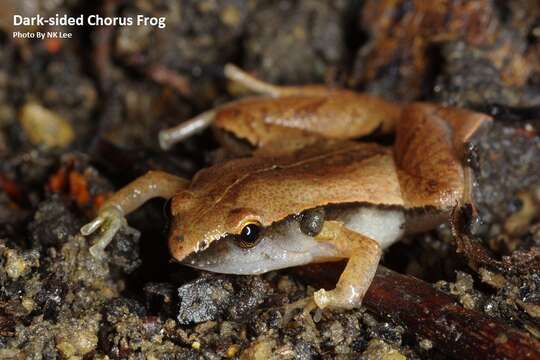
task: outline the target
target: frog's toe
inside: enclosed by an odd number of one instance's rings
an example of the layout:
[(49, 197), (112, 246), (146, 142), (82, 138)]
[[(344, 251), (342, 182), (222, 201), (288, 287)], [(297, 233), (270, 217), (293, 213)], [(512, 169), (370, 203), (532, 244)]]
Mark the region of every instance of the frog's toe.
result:
[(321, 309), (323, 309), (327, 307), (330, 302), (330, 298), (329, 293), (324, 289), (320, 289), (313, 294), (313, 299), (316, 305)]
[[(122, 213), (118, 208), (110, 207), (101, 210), (96, 218), (81, 228), (81, 233), (85, 236), (92, 234), (99, 229), (101, 230), (97, 241), (90, 249), (90, 253), (97, 258), (104, 258), (104, 249), (112, 240), (121, 227), (126, 226), (127, 228), (127, 223)], [(136, 232), (136, 229), (129, 228), (130, 232)]]
[(107, 219), (104, 223), (104, 226), (102, 226), (103, 233), (99, 237), (98, 241), (90, 248), (90, 252), (94, 257), (99, 258), (103, 258), (104, 254), (104, 250), (107, 245), (111, 242), (115, 235), (119, 230), (125, 223), (125, 221), (123, 217), (120, 218), (115, 217)]
[(316, 305), (321, 309), (328, 307), (336, 309), (350, 309), (360, 307), (362, 301), (362, 297), (358, 294), (350, 291), (344, 291), (338, 288), (327, 292), (324, 288), (317, 291), (313, 294), (313, 299)]
[(88, 236), (95, 232), (104, 222), (105, 220), (103, 217), (99, 216), (93, 220), (85, 225), (81, 227), (80, 231), (83, 236)]

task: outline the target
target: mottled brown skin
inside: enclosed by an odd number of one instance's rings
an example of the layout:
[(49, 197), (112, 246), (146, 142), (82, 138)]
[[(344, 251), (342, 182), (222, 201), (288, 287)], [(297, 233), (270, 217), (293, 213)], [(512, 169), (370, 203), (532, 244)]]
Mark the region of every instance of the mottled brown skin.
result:
[(225, 106), (217, 112), (215, 119), (215, 126), (246, 140), (255, 147), (263, 148), (277, 139), (294, 142), (302, 138), (312, 139), (318, 137), (337, 139), (352, 139), (376, 132), (383, 133), (393, 132), (395, 123), (401, 112), (401, 107), (397, 104), (388, 102), (376, 97), (344, 90), (328, 89), (325, 94), (297, 94), (280, 98), (254, 97), (238, 101), (229, 106)]
[[(428, 208), (444, 214), (456, 206), (470, 201), (468, 172), (461, 163), (464, 144), (479, 127), (490, 120), (488, 116), (461, 109), (448, 108), (428, 103), (398, 104), (367, 95), (318, 86), (294, 87), (278, 87), (260, 81), (230, 65), (225, 71), (228, 77), (266, 95), (233, 102), (210, 111), (195, 119), (196, 130), (185, 131), (188, 125), (181, 125), (162, 134), (170, 144), (210, 124), (223, 131), (232, 132), (237, 137), (260, 149), (250, 157), (233, 160), (201, 170), (189, 184), (164, 173), (153, 173), (139, 178), (118, 193), (105, 204), (97, 220), (87, 226), (83, 233), (91, 233), (109, 219), (116, 219), (141, 205), (150, 196), (140, 196), (141, 190), (151, 188), (150, 197), (172, 197), (173, 224), (169, 240), (171, 255), (179, 262), (191, 254), (205, 249), (213, 242), (229, 234), (239, 234), (246, 223), (255, 222), (267, 226), (305, 210), (332, 204), (364, 204), (405, 209)], [(349, 262), (335, 290), (326, 293), (322, 290), (314, 294), (318, 306), (357, 307), (374, 274), (381, 250), (375, 241), (345, 228), (342, 223), (326, 222), (323, 233), (327, 235), (316, 239), (332, 243)], [(376, 131), (397, 133), (394, 147), (386, 147), (376, 144), (347, 141)], [(114, 234), (109, 231), (106, 241), (100, 241), (102, 249)]]

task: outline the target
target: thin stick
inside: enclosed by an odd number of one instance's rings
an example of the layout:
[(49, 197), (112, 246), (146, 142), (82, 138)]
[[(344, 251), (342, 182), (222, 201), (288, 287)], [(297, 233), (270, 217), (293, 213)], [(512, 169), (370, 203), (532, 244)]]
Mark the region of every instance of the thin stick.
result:
[(435, 289), (429, 284), (413, 277), (399, 274), (380, 266), (377, 274), (365, 298), (364, 303), (370, 311), (374, 312), (381, 316), (397, 319), (405, 323), (409, 331), (432, 342), (434, 350), (440, 351), (447, 356), (458, 359), (474, 358), (491, 359), (501, 359), (505, 358), (520, 359), (540, 359), (540, 342), (528, 334), (505, 324), (499, 320), (487, 316), (479, 312), (468, 310), (457, 304), (454, 298)]
[[(419, 339), (426, 339), (431, 341), (433, 352), (442, 353), (444, 357), (456, 359), (540, 359), (540, 342), (529, 334), (506, 324), (500, 320), (488, 316), (480, 312), (463, 308), (453, 297), (435, 289), (431, 284), (410, 276), (402, 275), (383, 267), (379, 267), (371, 285), (363, 300), (363, 305), (371, 312), (384, 319), (392, 319), (403, 325), (408, 333)], [(295, 270), (303, 277), (309, 279), (314, 286), (323, 286), (330, 289), (334, 286), (341, 267), (337, 264), (326, 264), (323, 272), (320, 265)]]

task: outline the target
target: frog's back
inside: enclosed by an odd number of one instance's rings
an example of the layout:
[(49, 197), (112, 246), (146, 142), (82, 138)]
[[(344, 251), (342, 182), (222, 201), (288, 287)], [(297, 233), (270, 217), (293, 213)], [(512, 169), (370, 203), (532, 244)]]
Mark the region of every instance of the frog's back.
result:
[(279, 220), (293, 213), (298, 213), (306, 209), (329, 204), (364, 202), (376, 205), (403, 206), (402, 198), (391, 150), (378, 144), (349, 142), (332, 142), (326, 141), (311, 145), (291, 154), (273, 157), (257, 157), (235, 160), (204, 170), (195, 177), (190, 190), (197, 194), (205, 194), (213, 199), (207, 202), (206, 212), (221, 212), (227, 209), (239, 209), (248, 208), (257, 210), (262, 220), (263, 225)]

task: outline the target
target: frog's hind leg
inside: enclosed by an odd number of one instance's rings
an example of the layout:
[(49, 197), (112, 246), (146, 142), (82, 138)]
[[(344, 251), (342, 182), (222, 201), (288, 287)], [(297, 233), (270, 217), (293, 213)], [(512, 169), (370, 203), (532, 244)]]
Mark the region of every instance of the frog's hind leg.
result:
[(318, 307), (322, 309), (326, 307), (347, 309), (359, 307), (374, 277), (380, 259), (382, 254), (382, 250), (378, 242), (370, 238), (346, 228), (342, 223), (334, 221), (326, 221), (320, 234), (316, 238), (317, 240), (333, 244), (339, 252), (349, 259), (345, 268), (339, 279), (335, 289), (328, 291), (321, 289), (314, 293), (314, 300)]
[(329, 86), (315, 85), (291, 86), (282, 86), (263, 81), (255, 77), (233, 64), (226, 64), (224, 70), (225, 77), (242, 85), (251, 91), (258, 94), (274, 97), (280, 97), (292, 95), (325, 95), (333, 90)]
[(315, 138), (347, 139), (360, 137), (377, 132), (384, 134), (392, 132), (395, 127), (395, 123), (401, 114), (402, 108), (401, 104), (387, 101), (377, 97), (322, 85), (280, 86), (271, 84), (258, 79), (233, 65), (227, 64), (224, 71), (226, 77), (243, 85), (252, 91), (262, 95), (235, 101), (222, 105), (199, 115), (170, 129), (161, 131), (159, 135), (161, 148), (167, 149), (195, 133), (203, 130), (213, 123), (220, 124), (217, 127), (230, 133), (256, 147), (266, 146), (270, 143), (281, 142), (273, 148), (282, 149), (282, 144), (293, 139), (309, 138), (308, 144)]
[[(315, 85), (293, 86), (279, 86), (260, 80), (232, 64), (226, 64), (224, 70), (225, 77), (230, 80), (241, 84), (251, 91), (255, 93), (276, 98), (291, 95), (326, 95), (334, 89), (325, 86)], [(176, 126), (159, 132), (159, 143), (161, 148), (165, 150), (170, 149), (173, 145), (182, 141), (196, 133), (203, 131), (211, 125), (220, 109), (227, 108), (233, 108), (236, 101), (217, 108), (207, 111)]]
[(203, 131), (211, 125), (216, 115), (216, 110), (213, 109), (202, 113), (176, 126), (159, 132), (159, 141), (160, 147), (164, 150), (170, 149), (173, 145), (182, 141), (190, 137), (194, 134)]
[(426, 103), (413, 103), (405, 108), (396, 128), (396, 140), (394, 146), (394, 156), (403, 197), (408, 208), (424, 208), (429, 207), (448, 212), (458, 204), (471, 203), (471, 174), (467, 167), (463, 165), (466, 142), (470, 139), (473, 134), (485, 125), (491, 123), (491, 118), (487, 115), (452, 107), (445, 108), (438, 105)]

